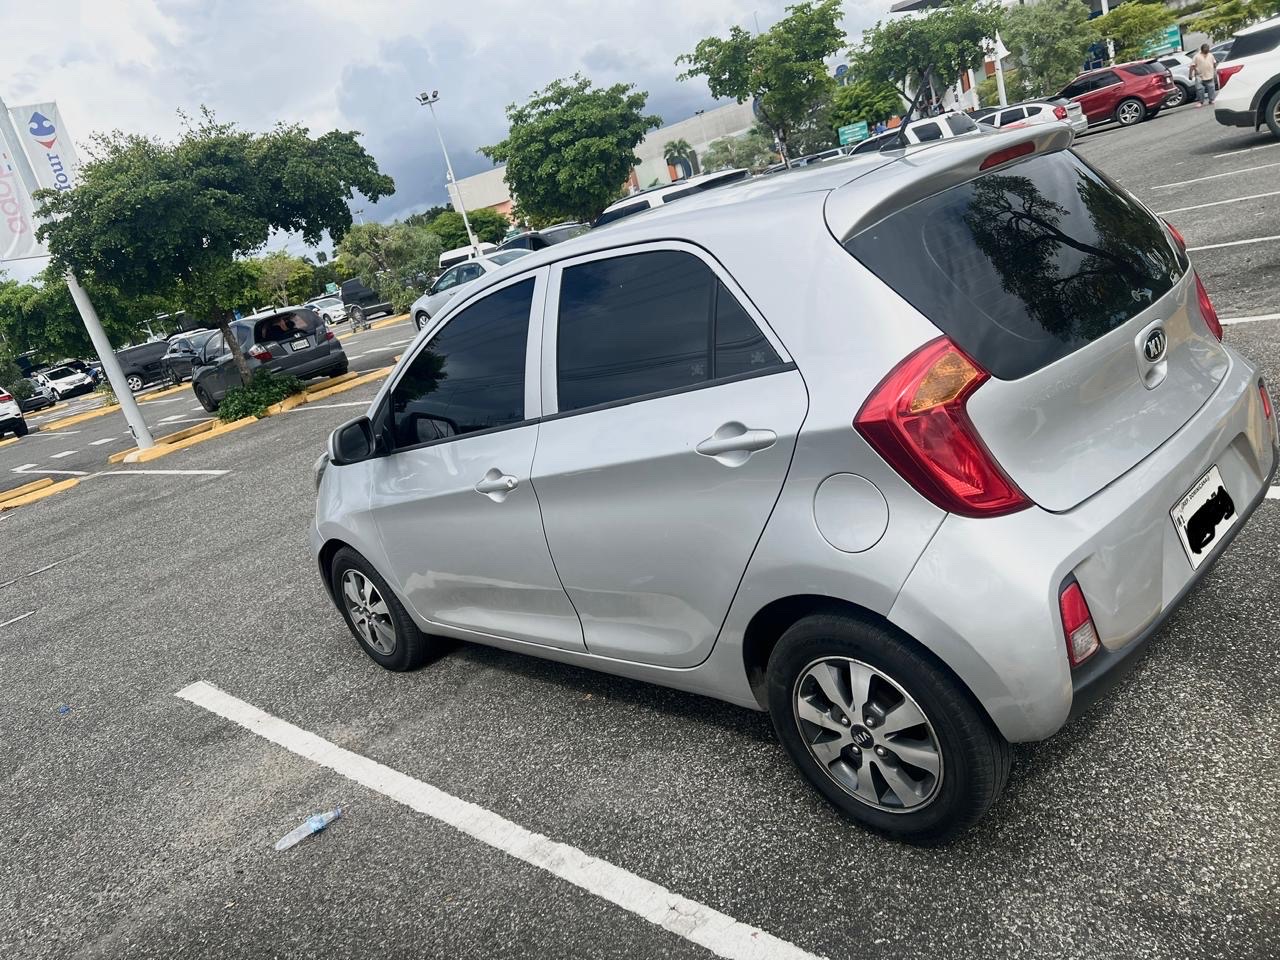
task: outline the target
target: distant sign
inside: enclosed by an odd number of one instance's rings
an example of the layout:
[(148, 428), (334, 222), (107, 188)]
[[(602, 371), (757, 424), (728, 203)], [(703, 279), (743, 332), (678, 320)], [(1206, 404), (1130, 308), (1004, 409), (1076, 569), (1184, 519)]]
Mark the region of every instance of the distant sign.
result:
[(866, 140), (869, 134), (868, 123), (864, 121), (855, 123), (844, 126), (838, 128), (839, 143), (841, 146)]
[(1148, 57), (1182, 50), (1182, 39), (1180, 26), (1171, 25), (1161, 35), (1144, 45), (1144, 56)]
[(328, 294), (337, 294), (339, 289), (336, 283), (330, 282), (325, 284), (325, 292)]

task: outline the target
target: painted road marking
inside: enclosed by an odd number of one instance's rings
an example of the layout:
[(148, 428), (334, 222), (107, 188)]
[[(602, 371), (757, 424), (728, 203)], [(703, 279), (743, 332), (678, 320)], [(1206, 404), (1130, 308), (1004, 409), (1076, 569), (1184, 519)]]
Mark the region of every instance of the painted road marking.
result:
[(30, 435), (33, 437), (41, 437), (54, 439), (71, 435), (79, 434), (82, 431), (76, 430), (60, 430), (55, 433), (43, 434), (39, 432)]
[(74, 555), (66, 557), (25, 574), (0, 584), (0, 588), (7, 587), (24, 579), (28, 579), (53, 568), (72, 559), (75, 559), (81, 555)]
[(119, 469), (117, 470), (104, 471), (93, 476), (113, 476), (126, 474), (137, 475), (183, 476), (221, 476), (230, 472), (229, 470), (207, 469)]
[(108, 437), (100, 440), (92, 441), (89, 445), (102, 445), (114, 442), (119, 442), (119, 438), (113, 437)]
[(1245, 173), (1280, 166), (1280, 161), (1227, 172), (1209, 175), (1195, 179), (1154, 186), (1152, 189), (1167, 189)]
[(22, 465), (18, 467), (12, 468), (12, 472), (23, 472), (28, 469), (36, 466), (36, 463), (27, 463), (29, 464)]
[(1280, 240), (1280, 235), (1269, 236), (1205, 245), (1187, 248), (1187, 252), (1193, 252), (1251, 244), (1261, 242), (1267, 242)]
[(30, 469), (36, 466), (35, 464), (28, 464), (21, 467), (13, 468), (11, 472), (23, 474), (46, 475), (88, 476), (88, 473), (84, 471), (64, 470), (36, 469)]
[(1275, 320), (1280, 319), (1280, 313), (1272, 314), (1260, 315), (1232, 318), (1220, 318), (1220, 323), (1226, 325), (1251, 322)]
[(73, 455), (79, 451), (73, 449), (64, 451), (51, 455), (50, 459), (58, 459)]
[(34, 609), (4, 622), (0, 623), (0, 627), (4, 627), (22, 620), (34, 614)]
[(157, 400), (150, 400), (146, 401), (148, 404), (157, 406), (177, 402), (179, 402), (185, 398), (182, 397), (174, 397), (169, 399)]
[(1271, 147), (1280, 146), (1280, 143), (1268, 143), (1260, 145), (1230, 152), (1213, 155), (1212, 159), (1218, 159), (1235, 156), (1246, 152), (1250, 152)]
[(1280, 485), (1269, 487), (1266, 496), (1267, 499), (1280, 499)]
[(1280, 196), (1280, 191), (1272, 191), (1263, 193), (1187, 206), (1158, 212), (1159, 217), (1178, 213), (1245, 201), (1276, 196)]
[(393, 342), (389, 345), (392, 347), (396, 347), (406, 345), (412, 342), (412, 338)]
[(720, 956), (734, 960), (817, 960), (816, 956), (757, 928), (742, 923), (699, 902), (684, 897), (613, 864), (529, 830), (490, 811), (344, 748), (265, 712), (205, 682), (197, 680), (174, 695), (233, 722), (279, 746), (449, 826), (485, 844), (562, 879)]
[(369, 354), (390, 351), (397, 349), (397, 347), (403, 344), (392, 344), (385, 346), (371, 349), (360, 356), (365, 356)]
[(167, 423), (181, 419), (186, 415), (184, 414), (177, 414), (161, 419), (158, 423)]

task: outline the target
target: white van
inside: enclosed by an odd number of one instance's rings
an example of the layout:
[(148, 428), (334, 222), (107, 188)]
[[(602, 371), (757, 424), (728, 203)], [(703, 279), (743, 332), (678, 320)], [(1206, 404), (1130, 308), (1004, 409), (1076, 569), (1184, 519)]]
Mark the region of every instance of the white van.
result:
[[(475, 251), (470, 244), (441, 253), (439, 260), (439, 266), (442, 270), (475, 257)], [(481, 255), (487, 254), (497, 249), (495, 244), (481, 241), (478, 246)]]

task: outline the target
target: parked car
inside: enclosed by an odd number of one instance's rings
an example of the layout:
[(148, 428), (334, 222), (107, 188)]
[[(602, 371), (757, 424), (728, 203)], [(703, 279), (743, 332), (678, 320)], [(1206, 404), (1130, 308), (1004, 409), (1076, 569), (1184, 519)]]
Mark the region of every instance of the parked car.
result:
[(445, 251), (439, 256), (438, 265), (442, 270), (452, 266), (475, 258), (477, 249), (482, 257), (499, 249), (497, 245), (489, 242), (478, 242), (474, 247), (470, 244)]
[(437, 314), (459, 293), (474, 281), (530, 253), (522, 248), (496, 251), (480, 258), (467, 261), (451, 267), (441, 274), (427, 291), (411, 305), (410, 312), (416, 329), (421, 330), (433, 316)]
[[(348, 360), (341, 343), (316, 312), (304, 306), (296, 306), (271, 311), (232, 322), (231, 326), (252, 373), (261, 367), (305, 379), (323, 376), (338, 376), (348, 371)], [(240, 373), (221, 331), (214, 331), (202, 344), (193, 361), (192, 383), (195, 396), (207, 411), (214, 413), (231, 388), (242, 385)]]
[(565, 241), (586, 232), (590, 229), (590, 225), (577, 222), (567, 222), (538, 230), (524, 232), (504, 241), (497, 249), (502, 250), (512, 249), (537, 250)]
[(1196, 82), (1188, 76), (1194, 53), (1182, 51), (1165, 55), (1150, 62), (1157, 63), (1168, 71), (1174, 88), (1164, 102), (1164, 107), (1171, 108), (1196, 100)]
[(27, 395), (19, 401), (21, 409), (24, 413), (37, 411), (56, 405), (57, 399), (49, 388), (36, 380), (27, 378), (23, 380), (28, 387)]
[(101, 382), (102, 378), (102, 373), (101, 366), (97, 362), (92, 363), (76, 358), (68, 358), (60, 361), (53, 366), (64, 366), (88, 376), (94, 381), (95, 385)]
[(347, 319), (347, 309), (341, 298), (336, 296), (329, 296), (308, 301), (307, 305), (315, 308), (326, 324), (334, 325), (343, 320)]
[(28, 432), (28, 427), (20, 405), (13, 395), (3, 388), (0, 388), (0, 439), (7, 433), (11, 433), (16, 437), (26, 436)]
[(346, 314), (352, 321), (353, 325), (363, 325), (368, 318), (376, 315), (390, 313), (392, 309), (391, 303), (382, 299), (358, 277), (343, 282), (340, 287), (340, 299), (346, 310)]
[(704, 174), (656, 187), (652, 187), (627, 196), (605, 208), (592, 223), (592, 228), (596, 229), (653, 208), (712, 189), (750, 178), (750, 170), (739, 168)]
[(1010, 743), (1049, 738), (1127, 672), (1175, 611), (1263, 500), (1277, 469), (1276, 415), (1258, 369), (1224, 342), (1213, 305), (1173, 230), (1072, 151), (1067, 128), (1049, 125), (970, 136), (832, 164), (673, 205), (533, 255), (475, 283), (404, 356), (365, 415), (336, 429), (317, 467), (317, 509), (312, 541), (320, 575), (360, 647), (386, 669), (423, 665), (439, 636), (468, 640), (679, 688), (770, 712), (781, 743), (802, 774), (835, 806), (861, 823), (912, 842), (937, 843), (974, 824), (998, 797), (1010, 768)]
[(34, 374), (33, 379), (49, 389), (56, 401), (91, 391), (96, 386), (93, 378), (87, 374), (65, 366), (55, 366)]
[(125, 348), (116, 352), (116, 356), (131, 391), (136, 393), (148, 384), (163, 380), (166, 374), (163, 359), (168, 349), (168, 344), (163, 339)]
[(162, 358), (166, 380), (176, 385), (192, 377), (193, 361), (204, 342), (212, 335), (214, 331), (202, 329), (198, 329), (171, 336), (168, 342), (166, 351)]
[(999, 129), (1012, 129), (1046, 123), (1066, 122), (1078, 136), (1088, 131), (1088, 122), (1079, 103), (1062, 99), (1029, 100), (1004, 107), (985, 108), (971, 114), (971, 118), (982, 124)]
[(1274, 18), (1240, 31), (1234, 36), (1232, 46), (1218, 69), (1220, 88), (1215, 106), (1215, 118), (1220, 124), (1257, 130), (1265, 124), (1274, 137), (1280, 137), (1280, 18)]
[(1090, 126), (1113, 120), (1123, 126), (1128, 126), (1156, 116), (1174, 90), (1172, 81), (1167, 70), (1159, 66), (1143, 62), (1131, 62), (1110, 67), (1088, 71), (1079, 75), (1061, 91), (1058, 97), (1079, 102)]

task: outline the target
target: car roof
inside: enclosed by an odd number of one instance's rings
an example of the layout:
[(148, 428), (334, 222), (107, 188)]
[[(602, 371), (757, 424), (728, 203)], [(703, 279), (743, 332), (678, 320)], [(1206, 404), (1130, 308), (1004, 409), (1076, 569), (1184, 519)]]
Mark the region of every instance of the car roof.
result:
[(1280, 24), (1280, 17), (1274, 17), (1235, 32), (1232, 38), (1259, 32), (1273, 28)]

